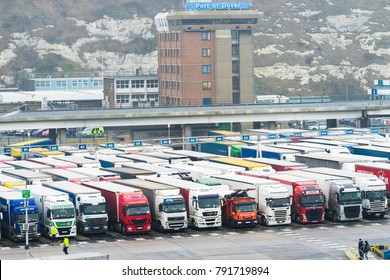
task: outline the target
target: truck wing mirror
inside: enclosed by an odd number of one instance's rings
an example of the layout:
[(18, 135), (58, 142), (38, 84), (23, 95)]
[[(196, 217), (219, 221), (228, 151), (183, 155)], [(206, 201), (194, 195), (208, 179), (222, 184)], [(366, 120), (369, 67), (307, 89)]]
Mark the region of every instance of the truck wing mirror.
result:
[(160, 213), (162, 210), (162, 204), (160, 203), (158, 207)]

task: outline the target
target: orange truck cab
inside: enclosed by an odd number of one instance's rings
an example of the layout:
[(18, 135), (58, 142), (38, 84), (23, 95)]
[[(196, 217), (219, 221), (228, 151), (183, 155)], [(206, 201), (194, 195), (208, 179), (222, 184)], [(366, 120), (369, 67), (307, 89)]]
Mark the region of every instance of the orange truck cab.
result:
[(223, 225), (233, 227), (255, 227), (257, 223), (257, 206), (254, 198), (248, 196), (247, 192), (249, 189), (244, 190), (240, 189), (230, 194), (225, 196), (222, 200), (222, 221)]

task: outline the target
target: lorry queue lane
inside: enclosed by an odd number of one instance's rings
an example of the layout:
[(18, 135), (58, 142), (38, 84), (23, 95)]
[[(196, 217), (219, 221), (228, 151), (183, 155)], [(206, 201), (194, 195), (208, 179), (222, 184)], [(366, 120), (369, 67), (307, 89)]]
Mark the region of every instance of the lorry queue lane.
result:
[[(73, 245), (85, 245), (97, 243), (106, 244), (118, 242), (169, 240), (189, 239), (193, 241), (199, 238), (213, 238), (217, 237), (222, 238), (228, 236), (240, 236), (252, 234), (266, 238), (272, 238), (272, 236), (297, 237), (300, 235), (303, 241), (311, 242), (317, 239), (316, 232), (321, 236), (323, 232), (325, 236), (333, 231), (343, 230), (344, 231), (351, 231), (354, 235), (358, 236), (361, 231), (365, 231), (371, 229), (386, 230), (390, 230), (390, 217), (386, 214), (384, 218), (368, 219), (362, 219), (361, 221), (345, 222), (336, 222), (326, 221), (320, 224), (310, 224), (304, 225), (295, 223), (280, 226), (270, 227), (258, 225), (254, 228), (233, 228), (225, 227), (210, 229), (198, 229), (188, 228), (183, 231), (158, 232), (153, 230), (146, 234), (123, 235), (119, 232), (109, 230), (104, 234), (85, 235), (79, 234), (70, 240)], [(2, 252), (25, 247), (23, 242), (15, 242), (3, 237), (0, 241), (0, 259), (2, 259)], [(51, 245), (51, 239), (42, 235), (39, 241), (30, 241), (30, 248), (43, 248)], [(303, 232), (308, 237), (302, 236)], [(335, 240), (336, 246), (340, 245)]]
[[(359, 238), (367, 239), (371, 244), (388, 244), (389, 218), (381, 220), (345, 223), (327, 223), (319, 225), (309, 225), (309, 227), (303, 225), (275, 227), (267, 227), (259, 226), (255, 228), (233, 230), (229, 228), (223, 228), (214, 231), (194, 230), (190, 229), (184, 232), (159, 234), (152, 232), (146, 235), (120, 237), (120, 233), (108, 234), (109, 239), (98, 239), (93, 237), (83, 240), (76, 238), (71, 240), (70, 254), (93, 252), (109, 255), (110, 260), (188, 260), (192, 259), (205, 260), (222, 260), (226, 259), (235, 260), (245, 259), (260, 260), (346, 260), (344, 251), (349, 247), (355, 248)], [(43, 258), (63, 257), (60, 245), (51, 246), (40, 242), (30, 247), (30, 258)], [(0, 246), (0, 256), (1, 260), (22, 259), (27, 259), (23, 244), (18, 243), (11, 246)]]

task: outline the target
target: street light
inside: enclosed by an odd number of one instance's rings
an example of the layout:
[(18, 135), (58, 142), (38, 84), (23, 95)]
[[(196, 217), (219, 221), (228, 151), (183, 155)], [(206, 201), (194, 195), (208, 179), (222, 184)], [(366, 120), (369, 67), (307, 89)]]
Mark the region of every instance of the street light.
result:
[(350, 67), (349, 63), (347, 64), (342, 64), (344, 63), (340, 64), (341, 68), (344, 70), (346, 86), (345, 90), (346, 96), (346, 100), (348, 103), (349, 99), (349, 84), (348, 69), (349, 65)]

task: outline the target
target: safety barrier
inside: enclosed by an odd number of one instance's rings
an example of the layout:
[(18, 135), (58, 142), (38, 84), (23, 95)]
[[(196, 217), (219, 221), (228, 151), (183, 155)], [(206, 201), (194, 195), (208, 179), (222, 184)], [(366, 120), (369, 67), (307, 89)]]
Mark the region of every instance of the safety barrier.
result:
[(387, 245), (372, 245), (374, 246), (370, 246), (370, 251), (374, 252), (376, 255), (384, 259), (390, 259), (390, 253), (389, 246)]

